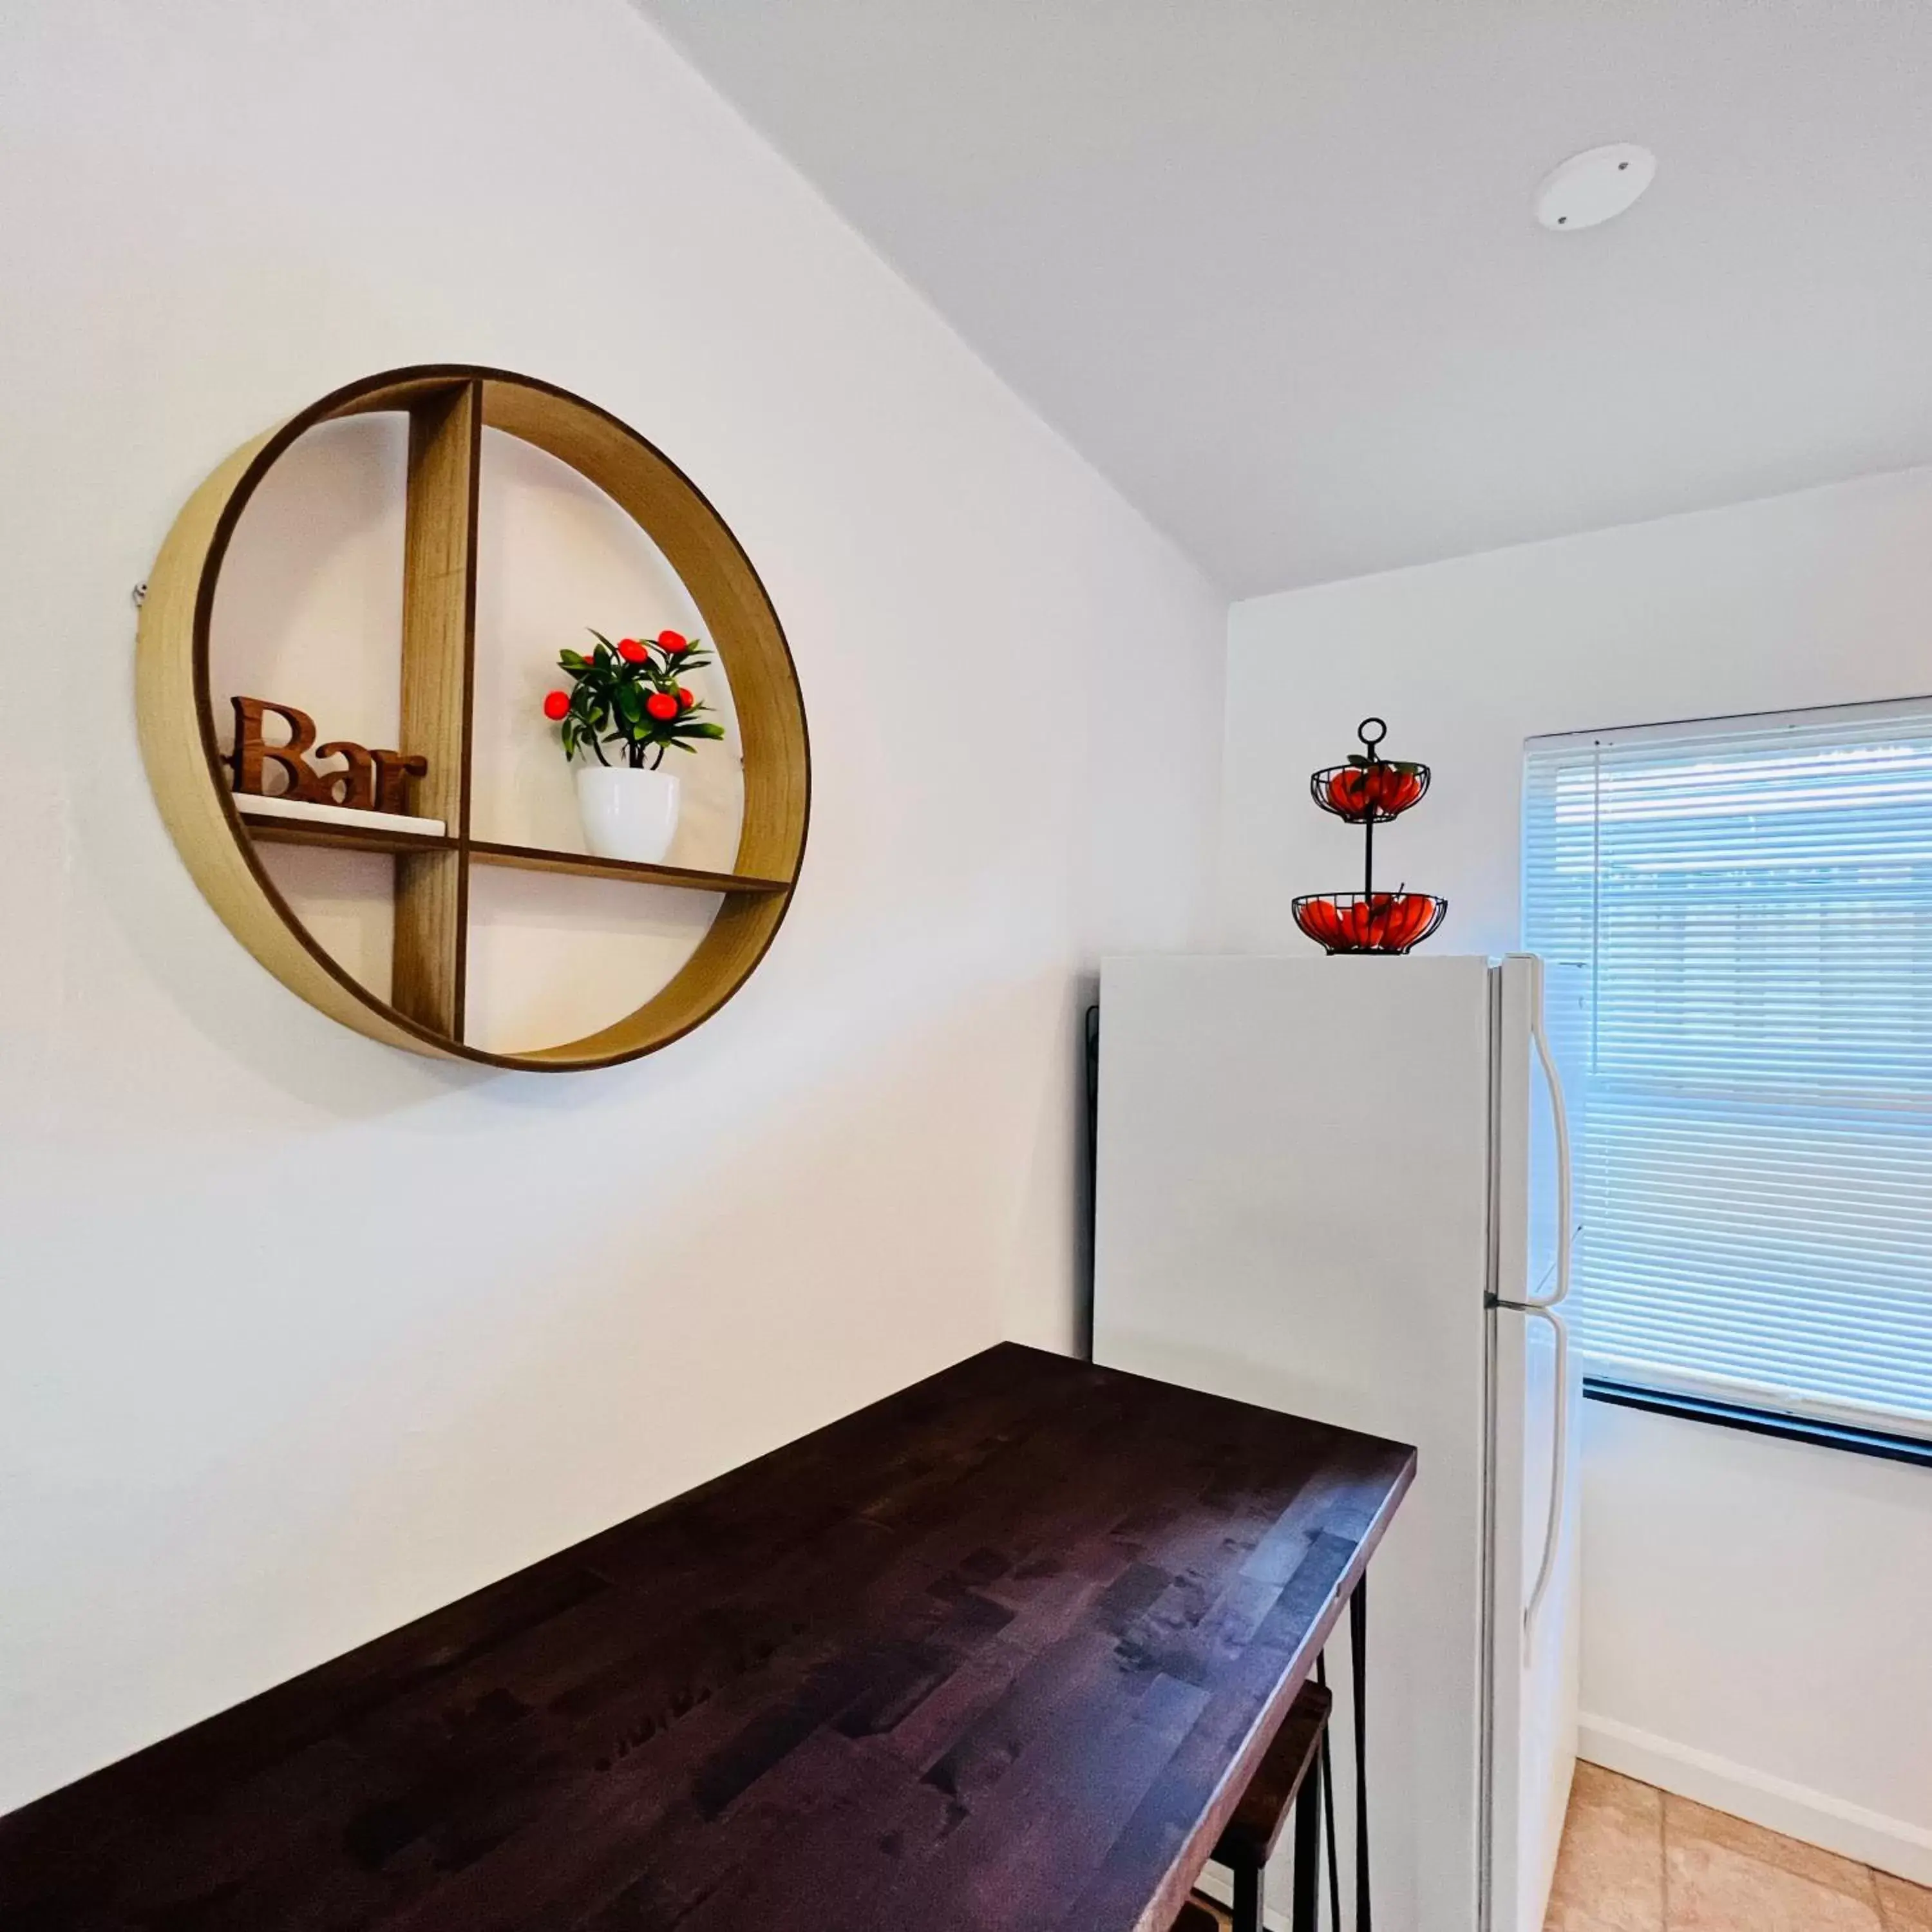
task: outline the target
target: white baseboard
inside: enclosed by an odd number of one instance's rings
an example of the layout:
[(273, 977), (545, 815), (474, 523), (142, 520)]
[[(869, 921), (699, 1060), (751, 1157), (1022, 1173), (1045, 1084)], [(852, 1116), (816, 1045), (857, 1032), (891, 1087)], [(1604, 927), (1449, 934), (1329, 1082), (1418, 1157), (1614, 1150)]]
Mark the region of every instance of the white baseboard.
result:
[(1585, 1714), (1580, 1717), (1579, 1756), (1589, 1762), (1926, 1886), (1932, 1885), (1932, 1830), (1891, 1817), (1610, 1719)]

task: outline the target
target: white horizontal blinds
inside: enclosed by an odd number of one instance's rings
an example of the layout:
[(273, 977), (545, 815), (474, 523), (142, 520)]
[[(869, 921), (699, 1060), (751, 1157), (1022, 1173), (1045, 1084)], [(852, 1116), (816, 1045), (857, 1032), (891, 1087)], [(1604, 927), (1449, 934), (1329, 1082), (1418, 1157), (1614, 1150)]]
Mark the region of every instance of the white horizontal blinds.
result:
[(1932, 1434), (1932, 702), (1530, 743), (1525, 772), (1525, 943), (1589, 968), (1594, 996), (1579, 1162), (1584, 1228), (1576, 1268), (1575, 1332), (1595, 1364), (1631, 1378)]

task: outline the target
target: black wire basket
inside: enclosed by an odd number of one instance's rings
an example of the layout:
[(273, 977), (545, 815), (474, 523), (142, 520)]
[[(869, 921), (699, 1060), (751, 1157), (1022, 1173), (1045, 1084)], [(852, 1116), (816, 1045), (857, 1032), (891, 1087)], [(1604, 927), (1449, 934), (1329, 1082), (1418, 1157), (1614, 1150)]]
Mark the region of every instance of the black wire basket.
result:
[(1436, 895), (1398, 890), (1395, 892), (1313, 894), (1299, 896), (1292, 904), (1298, 928), (1330, 954), (1370, 953), (1401, 955), (1427, 938), (1438, 929), (1448, 910), (1448, 900)]
[(1448, 908), (1446, 898), (1429, 892), (1376, 892), (1373, 886), (1373, 828), (1394, 820), (1421, 800), (1429, 789), (1431, 772), (1426, 764), (1384, 760), (1377, 749), (1387, 734), (1384, 721), (1372, 717), (1363, 720), (1357, 734), (1364, 750), (1343, 764), (1324, 768), (1310, 776), (1311, 795), (1319, 808), (1363, 830), (1364, 838), (1364, 886), (1360, 892), (1308, 894), (1294, 899), (1292, 909), (1298, 928), (1330, 954), (1399, 955), (1408, 952), (1437, 931)]
[(1420, 801), (1430, 788), (1430, 768), (1419, 764), (1382, 760), (1371, 754), (1351, 758), (1346, 764), (1319, 770), (1310, 776), (1311, 794), (1318, 807), (1352, 824), (1388, 824)]

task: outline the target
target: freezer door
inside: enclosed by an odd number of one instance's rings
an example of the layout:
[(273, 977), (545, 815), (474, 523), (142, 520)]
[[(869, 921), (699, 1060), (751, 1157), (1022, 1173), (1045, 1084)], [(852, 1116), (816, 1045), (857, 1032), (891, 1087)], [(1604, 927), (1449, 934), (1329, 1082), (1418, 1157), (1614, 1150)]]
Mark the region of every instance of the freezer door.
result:
[(1552, 1292), (1560, 1250), (1558, 1220), (1567, 1197), (1572, 1247), (1581, 1232), (1581, 1189), (1562, 1185), (1562, 1151), (1566, 1142), (1572, 1160), (1581, 1142), (1582, 1069), (1588, 1048), (1587, 976), (1581, 968), (1512, 954), (1498, 968), (1498, 1021), (1496, 1033), (1496, 1292), (1507, 1301), (1545, 1300)]
[[(1580, 966), (1538, 961), (1544, 1047), (1556, 1072), (1555, 1091), (1544, 1078), (1540, 1057), (1532, 1046), (1526, 1060), (1530, 1090), (1526, 1098), (1529, 1144), (1529, 1194), (1526, 1206), (1528, 1247), (1525, 1286), (1528, 1298), (1546, 1299), (1552, 1291), (1558, 1251), (1558, 1217), (1564, 1191), (1559, 1182), (1556, 1106), (1562, 1105), (1571, 1162), (1580, 1147), (1585, 1089), (1582, 1076), (1588, 1047), (1588, 976)], [(1570, 1194), (1571, 1246), (1581, 1235), (1582, 1195), (1573, 1169)], [(1507, 992), (1516, 955), (1502, 969)]]

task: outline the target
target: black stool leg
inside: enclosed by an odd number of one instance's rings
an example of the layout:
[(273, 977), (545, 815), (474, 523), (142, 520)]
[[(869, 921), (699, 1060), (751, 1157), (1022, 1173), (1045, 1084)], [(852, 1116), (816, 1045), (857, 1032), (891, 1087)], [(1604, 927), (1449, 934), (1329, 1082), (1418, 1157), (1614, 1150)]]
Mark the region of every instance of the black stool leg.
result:
[(1264, 1932), (1262, 1912), (1264, 1876), (1262, 1868), (1244, 1862), (1233, 1868), (1232, 1932)]
[(1356, 1915), (1358, 1932), (1372, 1932), (1370, 1893), (1370, 1864), (1365, 1759), (1366, 1720), (1365, 1712), (1366, 1628), (1366, 1575), (1358, 1582), (1350, 1600), (1356, 1789)]
[[(1322, 1796), (1331, 1932), (1340, 1932), (1342, 1924), (1337, 1839), (1336, 1831), (1334, 1790), (1330, 1744), (1331, 1727), (1324, 1724), (1322, 1735), (1318, 1766)], [(1325, 1653), (1317, 1656), (1316, 1681), (1326, 1688)]]
[(1318, 1759), (1306, 1776), (1296, 1802), (1293, 1859), (1292, 1932), (1318, 1932), (1323, 1774)]

